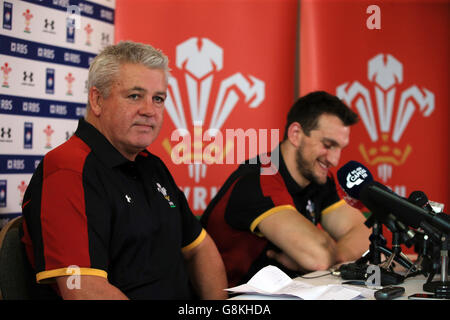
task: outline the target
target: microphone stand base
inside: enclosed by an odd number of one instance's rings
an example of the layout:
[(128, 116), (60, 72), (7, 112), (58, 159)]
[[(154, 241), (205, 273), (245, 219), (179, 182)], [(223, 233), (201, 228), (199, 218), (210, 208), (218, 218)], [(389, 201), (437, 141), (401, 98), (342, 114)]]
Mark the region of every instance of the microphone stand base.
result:
[(450, 281), (431, 281), (433, 282), (428, 282), (423, 285), (423, 290), (429, 292), (431, 292), (435, 294), (436, 298), (450, 299)]

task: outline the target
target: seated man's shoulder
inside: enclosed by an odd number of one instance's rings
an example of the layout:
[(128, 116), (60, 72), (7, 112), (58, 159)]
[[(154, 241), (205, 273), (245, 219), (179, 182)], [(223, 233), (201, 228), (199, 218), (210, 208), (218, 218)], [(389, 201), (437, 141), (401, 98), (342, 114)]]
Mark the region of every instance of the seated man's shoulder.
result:
[(55, 170), (61, 169), (65, 169), (80, 172), (82, 172), (87, 156), (90, 154), (91, 150), (82, 140), (76, 137), (72, 137), (72, 138), (47, 153), (44, 158), (45, 164), (47, 169), (47, 173), (50, 173)]

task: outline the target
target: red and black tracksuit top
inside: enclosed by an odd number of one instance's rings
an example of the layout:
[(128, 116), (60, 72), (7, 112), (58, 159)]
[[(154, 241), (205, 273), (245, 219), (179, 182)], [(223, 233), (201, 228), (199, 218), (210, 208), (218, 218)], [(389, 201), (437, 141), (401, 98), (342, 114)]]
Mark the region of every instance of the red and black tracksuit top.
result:
[[(321, 185), (312, 182), (305, 188), (301, 188), (293, 179), (289, 173), (280, 152), (276, 174), (263, 174), (260, 158), (248, 160), (239, 166), (230, 176), (208, 206), (201, 218), (202, 225), (215, 242), (222, 257), (226, 268), (229, 286), (234, 286), (246, 282), (257, 272), (262, 268), (270, 264), (278, 266), (291, 276), (296, 275), (265, 255), (268, 249), (279, 250), (259, 232), (257, 226), (262, 220), (270, 215), (285, 209), (294, 209), (317, 225), (321, 220), (322, 215), (343, 204), (338, 195), (333, 177), (330, 173), (325, 184)], [(279, 146), (273, 152), (279, 152)]]
[(37, 282), (44, 283), (59, 276), (74, 274), (74, 266), (79, 274), (106, 277), (110, 283), (122, 290), (131, 299), (190, 299), (192, 294), (182, 252), (196, 246), (206, 235), (197, 218), (192, 214), (184, 195), (161, 160), (146, 150), (142, 151), (133, 162), (123, 157), (98, 130), (81, 118), (76, 132), (68, 141), (46, 154), (32, 177), (23, 199), (24, 234), (22, 239), (29, 259), (36, 273)]

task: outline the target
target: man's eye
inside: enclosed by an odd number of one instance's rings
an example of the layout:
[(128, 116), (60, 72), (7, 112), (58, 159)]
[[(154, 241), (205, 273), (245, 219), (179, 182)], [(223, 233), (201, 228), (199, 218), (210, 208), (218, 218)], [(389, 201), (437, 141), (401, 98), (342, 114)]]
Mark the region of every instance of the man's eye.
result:
[(138, 94), (132, 94), (128, 96), (129, 99), (134, 100), (138, 100), (140, 97), (140, 95)]
[(165, 99), (163, 97), (159, 96), (154, 96), (156, 97), (153, 97), (155, 103), (160, 103), (158, 104), (164, 103)]

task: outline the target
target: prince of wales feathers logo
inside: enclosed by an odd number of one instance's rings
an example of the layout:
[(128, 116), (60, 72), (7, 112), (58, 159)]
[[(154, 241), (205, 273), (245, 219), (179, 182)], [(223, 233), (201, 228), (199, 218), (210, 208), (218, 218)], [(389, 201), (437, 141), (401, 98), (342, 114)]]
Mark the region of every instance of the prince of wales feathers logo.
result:
[[(374, 92), (357, 81), (347, 82), (338, 86), (336, 90), (336, 95), (351, 107), (355, 107), (366, 129), (370, 139), (370, 144), (361, 143), (358, 148), (362, 156), (369, 165), (377, 165), (377, 175), (384, 183), (392, 177), (393, 167), (403, 165), (412, 151), (412, 147), (408, 142), (404, 147), (400, 146), (400, 140), (412, 117), (416, 113), (428, 118), (433, 112), (435, 107), (435, 98), (433, 93), (425, 88), (413, 85), (400, 92), (398, 87), (403, 81), (403, 65), (396, 58), (389, 54), (379, 54), (368, 61), (368, 80), (373, 86)], [(403, 187), (395, 192), (404, 195), (406, 189)], [(375, 110), (378, 114), (379, 127), (377, 127), (375, 116)], [(375, 101), (376, 110), (372, 107)], [(392, 127), (392, 120), (395, 120)]]
[(175, 208), (177, 206), (170, 200), (170, 196), (167, 193), (167, 191), (165, 187), (163, 187), (158, 183), (156, 183), (157, 189), (157, 191), (161, 193), (168, 202), (168, 203), (171, 208)]
[[(223, 49), (207, 38), (192, 37), (178, 45), (176, 49), (176, 68), (182, 71), (185, 81), (194, 138), (202, 133), (208, 108), (210, 104), (211, 90), (218, 72), (223, 69)], [(213, 138), (220, 134), (220, 130), (240, 99), (239, 91), (250, 108), (258, 108), (265, 98), (265, 83), (251, 75), (245, 76), (241, 73), (237, 72), (226, 78), (220, 80), (218, 93), (215, 98), (213, 110), (207, 131)], [(169, 115), (181, 136), (186, 136), (192, 134), (189, 130), (183, 102), (178, 79), (170, 76), (168, 94), (165, 105)], [(207, 165), (202, 162), (202, 141), (194, 141), (194, 151), (192, 155), (188, 153), (189, 158), (188, 169), (189, 176), (197, 183), (200, 179), (205, 177)], [(172, 155), (172, 148), (167, 138), (163, 142), (163, 146), (168, 153)], [(223, 158), (232, 145), (227, 143), (224, 150), (217, 150)]]

